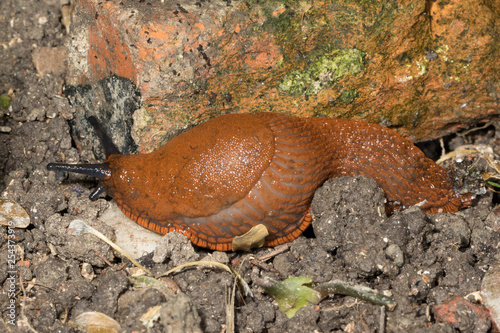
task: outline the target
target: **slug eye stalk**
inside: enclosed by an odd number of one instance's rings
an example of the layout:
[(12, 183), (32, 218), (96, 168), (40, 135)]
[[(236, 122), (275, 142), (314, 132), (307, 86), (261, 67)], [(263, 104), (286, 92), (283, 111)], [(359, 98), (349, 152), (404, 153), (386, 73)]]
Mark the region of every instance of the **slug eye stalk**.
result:
[[(94, 164), (86, 164), (76, 165), (53, 163), (47, 164), (47, 170), (52, 171), (61, 171), (77, 173), (91, 176), (95, 177), (100, 180), (106, 180), (110, 178), (112, 174), (111, 170), (108, 163)], [(93, 201), (97, 199), (100, 194), (107, 190), (103, 184), (99, 184), (97, 188), (89, 195), (89, 199)]]
[(95, 177), (100, 180), (105, 180), (111, 178), (111, 170), (108, 163), (90, 164), (81, 164), (77, 165), (54, 163), (49, 163), (47, 166), (47, 170), (52, 171), (61, 171), (77, 173), (91, 176)]

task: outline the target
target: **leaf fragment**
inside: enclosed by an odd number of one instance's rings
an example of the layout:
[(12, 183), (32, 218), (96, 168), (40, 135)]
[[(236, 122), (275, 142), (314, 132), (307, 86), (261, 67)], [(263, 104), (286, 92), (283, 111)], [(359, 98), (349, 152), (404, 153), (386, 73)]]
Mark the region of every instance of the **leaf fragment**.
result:
[(314, 304), (320, 304), (321, 296), (318, 292), (313, 289), (312, 279), (308, 277), (292, 277), (294, 278), (289, 278), (281, 282), (277, 282), (273, 285), (265, 289), (265, 292), (273, 296), (278, 304), (280, 310), (283, 311), (288, 318), (293, 317), (298, 310), (304, 306), (311, 303)]
[(247, 251), (253, 248), (258, 248), (263, 246), (265, 241), (265, 237), (269, 235), (267, 228), (262, 224), (260, 224), (253, 227), (246, 233), (242, 235), (234, 237), (232, 244), (232, 251)]

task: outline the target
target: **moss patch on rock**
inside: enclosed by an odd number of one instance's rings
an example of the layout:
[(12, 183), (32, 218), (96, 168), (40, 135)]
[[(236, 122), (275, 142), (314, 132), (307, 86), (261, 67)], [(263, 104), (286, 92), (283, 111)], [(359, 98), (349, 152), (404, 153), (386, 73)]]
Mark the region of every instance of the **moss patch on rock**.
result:
[(322, 90), (330, 87), (341, 78), (349, 74), (355, 75), (363, 71), (364, 67), (364, 52), (360, 50), (352, 48), (346, 48), (332, 51), (318, 57), (314, 60), (304, 69), (296, 69), (290, 72), (281, 80), (277, 84), (278, 89), (288, 94), (293, 95), (307, 94), (308, 95), (316, 95)]

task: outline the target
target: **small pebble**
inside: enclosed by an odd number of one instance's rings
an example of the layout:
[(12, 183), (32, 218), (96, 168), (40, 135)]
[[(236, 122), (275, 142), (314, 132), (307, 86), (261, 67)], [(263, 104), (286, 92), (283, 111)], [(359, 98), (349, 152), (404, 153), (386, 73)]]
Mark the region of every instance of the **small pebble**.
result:
[(11, 200), (5, 199), (0, 199), (0, 225), (3, 225), (18, 228), (26, 228), (30, 223), (30, 218), (26, 211), (17, 203)]
[(394, 264), (399, 267), (402, 267), (404, 263), (404, 256), (403, 252), (399, 246), (395, 244), (391, 244), (385, 249), (385, 253), (392, 261), (393, 259)]

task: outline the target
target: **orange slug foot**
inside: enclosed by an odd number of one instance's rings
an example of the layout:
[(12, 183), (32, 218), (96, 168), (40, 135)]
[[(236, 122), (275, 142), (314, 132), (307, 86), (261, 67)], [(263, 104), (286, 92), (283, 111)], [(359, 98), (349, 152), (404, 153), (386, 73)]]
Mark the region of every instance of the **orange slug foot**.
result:
[[(135, 221), (140, 225), (159, 234), (166, 234), (170, 232), (178, 232), (184, 235), (194, 244), (201, 247), (219, 251), (231, 251), (234, 237), (243, 235), (254, 226), (259, 223), (246, 221), (248, 230), (242, 229), (241, 233), (237, 234), (228, 230), (226, 234), (230, 233), (230, 237), (214, 237), (213, 229), (218, 230), (222, 227), (216, 217), (208, 217), (200, 219), (200, 223), (193, 224), (192, 221), (182, 220), (168, 223), (154, 221), (134, 214), (127, 205), (117, 201), (118, 207), (131, 219)], [(294, 230), (287, 234), (277, 238), (274, 233), (265, 238), (264, 246), (272, 247), (292, 241), (302, 234), (312, 222), (310, 211), (310, 209), (299, 222)], [(222, 234), (222, 232), (217, 233)]]
[[(469, 207), (472, 203), (475, 198), (475, 195), (469, 193), (461, 195), (451, 195), (451, 200), (447, 197), (442, 197), (441, 204), (433, 206), (426, 205), (425, 201), (420, 203), (414, 204), (421, 209), (426, 213), (432, 214), (443, 213), (453, 213), (462, 209)], [(395, 202), (388, 202), (385, 207), (386, 216), (390, 216), (396, 212), (410, 207), (403, 206), (399, 203)]]
[(435, 207), (430, 207), (426, 209), (422, 209), (427, 213), (435, 214), (438, 213), (453, 213), (459, 210), (466, 208), (471, 205), (474, 199), (475, 199), (475, 195), (468, 193), (467, 194), (457, 195), (453, 195), (450, 200), (445, 200), (441, 206)]

